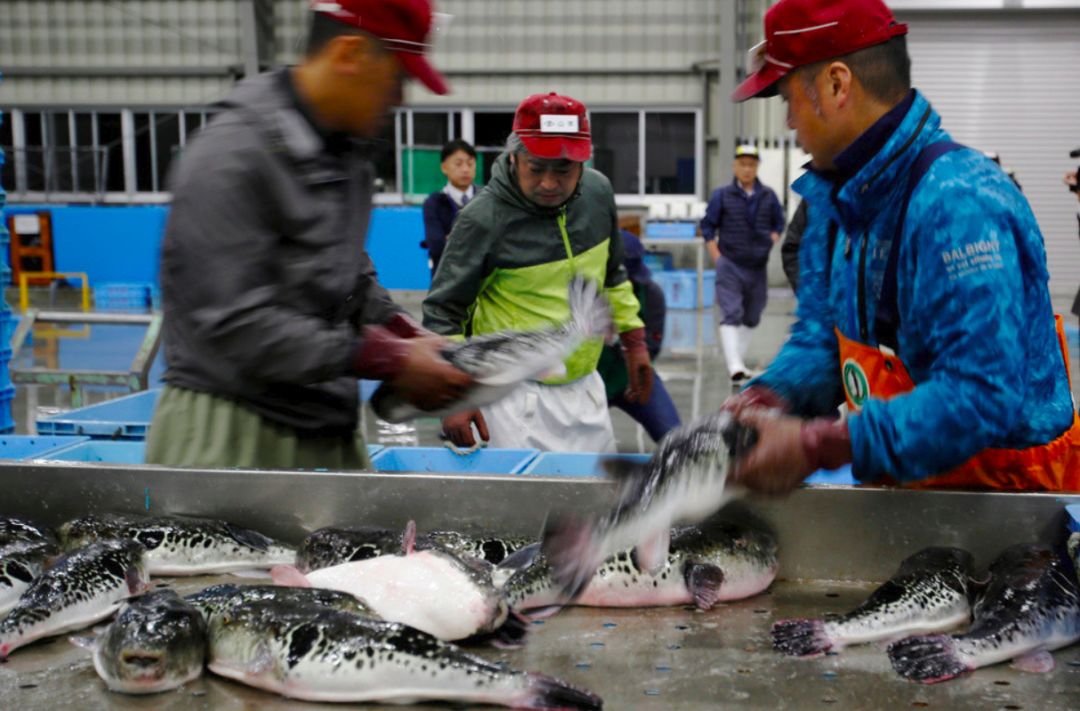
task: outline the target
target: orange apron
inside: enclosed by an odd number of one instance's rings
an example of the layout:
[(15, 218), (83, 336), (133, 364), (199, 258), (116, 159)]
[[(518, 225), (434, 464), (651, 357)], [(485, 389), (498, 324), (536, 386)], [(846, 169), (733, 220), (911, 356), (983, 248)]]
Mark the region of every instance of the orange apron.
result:
[[(1080, 418), (1074, 413), (1073, 425), (1061, 435), (1047, 444), (1023, 449), (985, 449), (951, 471), (919, 481), (903, 484), (909, 488), (952, 488), (1024, 491), (1080, 491)], [(847, 404), (852, 413), (857, 413), (868, 398), (885, 400), (912, 391), (915, 385), (901, 360), (890, 352), (849, 339), (835, 329), (838, 340), (842, 380)], [(1055, 316), (1057, 332), (1071, 389), (1068, 354), (1062, 317)], [(886, 483), (896, 483), (889, 478)]]

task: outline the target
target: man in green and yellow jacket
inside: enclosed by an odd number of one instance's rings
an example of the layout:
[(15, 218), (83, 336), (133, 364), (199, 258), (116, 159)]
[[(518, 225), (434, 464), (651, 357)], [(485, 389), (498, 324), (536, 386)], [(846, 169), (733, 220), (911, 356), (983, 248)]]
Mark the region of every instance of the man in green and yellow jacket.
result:
[[(461, 211), (455, 223), (423, 309), (425, 328), (447, 336), (477, 335), (506, 330), (536, 330), (568, 320), (567, 284), (579, 272), (604, 285), (630, 371), (629, 399), (645, 402), (651, 396), (652, 374), (637, 302), (623, 264), (623, 251), (612, 186), (602, 174), (583, 165), (591, 156), (592, 147), (586, 108), (576, 99), (552, 93), (529, 96), (518, 107), (506, 151), (496, 160), (489, 185)], [(460, 413), (443, 419), (443, 429), (454, 444), (467, 447), (476, 445), (473, 429), (494, 447), (534, 447), (543, 450), (613, 452), (615, 445), (603, 381), (595, 370), (603, 344), (599, 339), (584, 344), (566, 360), (566, 374), (540, 383), (527, 383), (501, 401), (480, 411)]]

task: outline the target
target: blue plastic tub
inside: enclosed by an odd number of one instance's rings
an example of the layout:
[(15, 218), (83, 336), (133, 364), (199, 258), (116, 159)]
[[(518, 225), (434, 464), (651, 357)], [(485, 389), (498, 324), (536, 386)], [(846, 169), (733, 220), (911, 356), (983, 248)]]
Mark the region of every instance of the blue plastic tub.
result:
[(604, 459), (628, 459), (639, 462), (648, 462), (651, 455), (645, 454), (568, 453), (554, 452), (542, 452), (521, 473), (525, 475), (573, 477), (604, 477), (605, 473), (601, 465)]
[(651, 239), (685, 239), (694, 238), (696, 234), (698, 223), (691, 221), (676, 221), (658, 222), (655, 221), (651, 222), (647, 222), (645, 228), (645, 237)]
[(36, 427), (39, 434), (56, 435), (84, 435), (96, 438), (139, 440), (145, 439), (161, 389), (154, 389), (118, 398), (102, 403), (43, 418), (37, 420)]
[(37, 458), (54, 451), (87, 441), (88, 437), (63, 437), (28, 435), (2, 435), (0, 439), (0, 459), (9, 459), (13, 460)]
[(656, 273), (653, 277), (664, 293), (666, 306), (670, 310), (695, 309), (697, 305), (697, 285), (696, 272), (685, 270), (676, 270)]
[(385, 449), (385, 445), (372, 444), (368, 444), (367, 449), (369, 457), (374, 457), (374, 455), (381, 451)]
[(853, 477), (851, 469), (851, 465), (847, 465), (835, 470), (819, 470), (806, 479), (806, 483), (815, 484), (840, 485), (845, 485), (852, 486), (858, 483)]
[(372, 460), (375, 471), (394, 472), (486, 473), (519, 474), (540, 451), (533, 449), (483, 449), (464, 455), (459, 455), (444, 447), (388, 447), (374, 456)]
[(664, 251), (654, 251), (650, 250), (645, 252), (643, 256), (643, 262), (648, 269), (653, 273), (672, 270), (674, 267), (674, 258), (672, 252)]
[(145, 442), (132, 442), (92, 440), (50, 452), (38, 459), (50, 461), (87, 462), (101, 462), (113, 464), (141, 464), (145, 462), (145, 456), (146, 446)]

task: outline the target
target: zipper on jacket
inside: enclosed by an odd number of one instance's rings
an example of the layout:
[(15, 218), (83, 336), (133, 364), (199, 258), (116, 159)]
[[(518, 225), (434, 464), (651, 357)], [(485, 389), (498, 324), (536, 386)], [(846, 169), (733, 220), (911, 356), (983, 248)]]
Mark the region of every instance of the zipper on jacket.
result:
[(862, 237), (858, 270), (858, 283), (857, 292), (860, 340), (864, 344), (868, 343), (868, 332), (866, 306), (866, 263), (869, 239), (869, 235), (864, 231)]
[(566, 208), (564, 205), (560, 210), (557, 216), (557, 221), (566, 252), (569, 264), (571, 269), (571, 273), (575, 272), (574, 265), (574, 257), (566, 226), (567, 222)]

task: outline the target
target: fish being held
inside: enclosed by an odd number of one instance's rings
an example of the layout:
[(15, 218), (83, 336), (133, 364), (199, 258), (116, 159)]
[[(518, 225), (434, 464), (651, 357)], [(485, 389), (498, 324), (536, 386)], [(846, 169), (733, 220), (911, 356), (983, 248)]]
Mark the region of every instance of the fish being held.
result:
[(968, 622), (971, 617), (972, 577), (974, 569), (974, 560), (970, 553), (956, 548), (927, 548), (904, 560), (895, 574), (852, 611), (833, 619), (793, 619), (777, 621), (772, 628), (773, 645), (776, 650), (794, 656), (813, 656), (852, 645), (895, 640), (905, 636), (950, 630)]
[(257, 532), (219, 520), (171, 516), (147, 517), (124, 515), (89, 515), (64, 523), (58, 531), (66, 551), (97, 541), (115, 539), (137, 541), (147, 549), (146, 566), (151, 575), (182, 576), (215, 574), (257, 569), (268, 569), (276, 565), (294, 562), (296, 550)]
[(207, 625), (201, 613), (171, 590), (159, 590), (129, 601), (100, 637), (92, 642), (94, 668), (110, 690), (130, 694), (152, 694), (174, 689), (200, 676), (204, 667), (207, 642)]
[(603, 464), (610, 475), (621, 483), (617, 505), (606, 514), (592, 521), (563, 517), (549, 521), (543, 536), (542, 548), (552, 567), (553, 576), (569, 597), (574, 597), (584, 589), (601, 563), (612, 555), (633, 547), (636, 551), (638, 568), (655, 574), (664, 563), (672, 526), (679, 523), (697, 523), (715, 513), (736, 495), (726, 484), (729, 460), (749, 447), (756, 435), (755, 431), (739, 426), (728, 412), (719, 412), (701, 418), (666, 435), (647, 464), (611, 458)]
[(406, 530), (404, 555), (386, 555), (312, 571), (305, 576), (292, 566), (278, 566), (271, 571), (275, 583), (296, 587), (310, 586), (347, 592), (361, 599), (382, 619), (404, 623), (445, 640), (455, 640), (497, 632), (507, 621), (509, 610), (504, 594), (492, 582), (490, 565), (461, 559), (440, 548), (415, 550), (415, 524), (411, 522)]
[(324, 607), (372, 618), (378, 618), (363, 602), (352, 595), (344, 592), (308, 587), (286, 587), (274, 585), (247, 585), (219, 584), (204, 589), (199, 592), (186, 596), (185, 601), (189, 603), (209, 621), (216, 615), (222, 614), (234, 607), (249, 603), (269, 601), (288, 604)]
[(106, 541), (93, 544), (63, 556), (50, 568), (39, 576), (22, 595), (18, 603), (0, 623), (0, 660), (14, 650), (38, 639), (86, 627), (112, 615), (126, 598), (141, 594), (147, 590), (148, 577), (142, 559), (146, 550), (135, 541)]
[(381, 419), (394, 423), (422, 416), (440, 417), (459, 411), (475, 409), (498, 401), (526, 381), (540, 379), (565, 372), (564, 362), (585, 340), (605, 338), (612, 329), (611, 311), (606, 297), (596, 283), (578, 274), (570, 281), (568, 297), (570, 317), (565, 324), (541, 330), (524, 332), (510, 331), (477, 336), (460, 343), (451, 343), (442, 352), (443, 357), (454, 366), (473, 377), (476, 383), (461, 400), (440, 410), (422, 411), (400, 397), (389, 383), (382, 384), (372, 397), (371, 405)]
[(969, 671), (1012, 659), (1017, 667), (1025, 671), (1044, 672), (1053, 668), (1054, 664), (1050, 651), (1070, 645), (1080, 640), (1080, 592), (1076, 578), (1056, 553), (1044, 545), (1021, 544), (1006, 549), (990, 567), (991, 580), (985, 592), (974, 607), (974, 621), (966, 633), (952, 636), (940, 634), (910, 637), (893, 643), (888, 647), (888, 655), (895, 670), (905, 678), (930, 684), (950, 679)]
[[(638, 607), (692, 604), (706, 611), (719, 602), (742, 599), (760, 593), (770, 585), (778, 570), (776, 539), (765, 531), (715, 520), (698, 527), (689, 527), (673, 531), (666, 559), (659, 571), (651, 574), (639, 568), (634, 550), (622, 551), (603, 563), (573, 604), (602, 607)], [(560, 588), (551, 577), (550, 567), (541, 553), (532, 564), (512, 575), (504, 588), (512, 608), (520, 611), (561, 605), (563, 601)]]
[(210, 621), (209, 669), (219, 675), (292, 698), (320, 702), (382, 702), (403, 704), (437, 700), (470, 704), (493, 704), (529, 709), (601, 709), (601, 698), (551, 677), (508, 670), (404, 624), (372, 620), (336, 610), (266, 601), (241, 605)]

